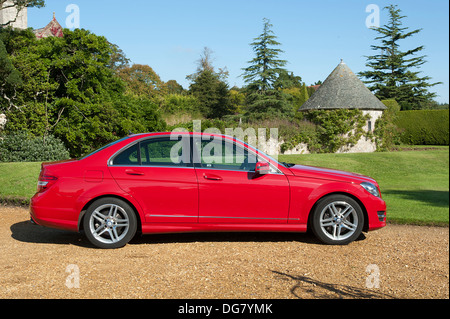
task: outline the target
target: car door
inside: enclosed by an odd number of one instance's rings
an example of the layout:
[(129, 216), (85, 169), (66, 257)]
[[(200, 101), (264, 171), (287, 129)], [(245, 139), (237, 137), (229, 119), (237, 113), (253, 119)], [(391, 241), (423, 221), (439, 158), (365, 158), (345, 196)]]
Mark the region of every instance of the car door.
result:
[(194, 151), (197, 156), (196, 172), (199, 185), (199, 223), (269, 224), (278, 223), (287, 223), (289, 211), (289, 199), (290, 193), (288, 180), (285, 175), (272, 166), (270, 174), (264, 175), (256, 174), (255, 169), (256, 163), (262, 159), (256, 154), (239, 144), (225, 138), (204, 136), (200, 139), (194, 137)]
[(120, 152), (110, 160), (109, 167), (112, 175), (120, 187), (138, 201), (144, 212), (146, 222), (151, 223), (198, 223), (198, 186), (196, 173), (190, 159), (190, 147), (189, 138), (164, 136), (141, 140)]

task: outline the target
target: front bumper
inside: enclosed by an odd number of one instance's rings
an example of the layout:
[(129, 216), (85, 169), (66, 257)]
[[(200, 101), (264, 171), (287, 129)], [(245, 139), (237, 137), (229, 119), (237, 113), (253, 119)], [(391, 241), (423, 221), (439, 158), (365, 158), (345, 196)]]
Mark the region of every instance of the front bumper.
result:
[(366, 206), (368, 218), (368, 227), (367, 231), (371, 231), (379, 229), (385, 227), (387, 224), (387, 207), (385, 201), (380, 198), (376, 198), (374, 197), (370, 205)]

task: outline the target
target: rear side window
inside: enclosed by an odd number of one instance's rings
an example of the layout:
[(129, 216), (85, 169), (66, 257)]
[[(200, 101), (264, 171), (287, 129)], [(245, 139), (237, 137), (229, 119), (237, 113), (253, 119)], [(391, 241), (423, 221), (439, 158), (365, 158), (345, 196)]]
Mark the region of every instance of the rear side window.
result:
[(113, 161), (113, 165), (128, 166), (136, 166), (140, 165), (138, 151), (138, 145), (140, 144), (136, 144), (125, 150), (115, 157)]
[(126, 149), (114, 157), (111, 165), (126, 166), (165, 166), (184, 167), (188, 166), (190, 157), (189, 147), (183, 147), (184, 143), (181, 137), (174, 140), (169, 137), (165, 137), (161, 138), (157, 138), (141, 141)]

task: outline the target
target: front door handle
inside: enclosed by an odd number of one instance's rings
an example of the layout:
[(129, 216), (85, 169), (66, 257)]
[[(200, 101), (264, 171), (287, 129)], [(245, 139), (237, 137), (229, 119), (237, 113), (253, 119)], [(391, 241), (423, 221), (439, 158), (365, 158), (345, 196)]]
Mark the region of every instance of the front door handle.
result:
[(204, 179), (215, 181), (221, 181), (222, 179), (221, 177), (214, 175), (205, 175), (207, 174), (203, 175)]
[(126, 174), (134, 176), (141, 176), (146, 175), (143, 172), (135, 170), (129, 169), (125, 171)]

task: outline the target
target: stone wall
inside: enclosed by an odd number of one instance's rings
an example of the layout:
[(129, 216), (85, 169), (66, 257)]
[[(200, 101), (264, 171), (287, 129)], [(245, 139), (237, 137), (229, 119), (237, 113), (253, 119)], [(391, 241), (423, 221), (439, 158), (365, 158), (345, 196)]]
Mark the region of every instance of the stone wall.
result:
[(0, 114), (0, 131), (3, 130), (6, 123), (7, 122), (6, 117), (4, 114)]
[[(17, 8), (11, 7), (13, 8), (9, 8), (0, 10), (0, 25), (6, 24), (7, 23), (12, 21), (17, 20), (11, 24), (12, 27), (18, 29), (28, 29), (27, 9), (26, 7), (22, 9), (16, 19), (17, 12)], [(11, 1), (6, 1), (4, 4), (5, 7), (11, 5)]]
[[(370, 139), (369, 139), (364, 136), (358, 141), (358, 143), (352, 147), (343, 147), (336, 153), (370, 153), (376, 151), (376, 143)], [(383, 111), (363, 111), (363, 115), (369, 115), (370, 117), (364, 128), (363, 128), (365, 132), (369, 132), (369, 131), (373, 133), (375, 126), (377, 120), (383, 115)]]

